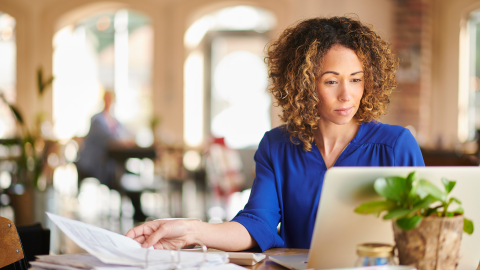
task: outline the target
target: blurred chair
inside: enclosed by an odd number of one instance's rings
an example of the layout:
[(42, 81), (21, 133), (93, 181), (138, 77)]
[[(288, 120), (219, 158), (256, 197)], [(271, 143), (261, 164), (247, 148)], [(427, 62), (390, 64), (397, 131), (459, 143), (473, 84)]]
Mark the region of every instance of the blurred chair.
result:
[(19, 237), (16, 227), (14, 223), (8, 219), (0, 217), (0, 269), (5, 270), (28, 270), (26, 259), (24, 255), (22, 244)]
[(36, 255), (48, 255), (50, 248), (50, 230), (42, 228), (41, 223), (38, 223), (28, 226), (17, 227), (18, 234), (20, 238), (21, 242), (24, 246), (24, 255), (27, 262), (34, 261)]

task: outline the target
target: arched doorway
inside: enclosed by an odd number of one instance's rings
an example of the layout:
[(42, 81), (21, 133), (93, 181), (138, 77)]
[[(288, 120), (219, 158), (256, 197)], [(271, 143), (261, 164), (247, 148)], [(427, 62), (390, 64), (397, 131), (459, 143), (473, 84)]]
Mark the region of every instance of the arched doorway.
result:
[[(0, 59), (2, 59), (0, 62), (0, 92), (6, 99), (10, 103), (15, 103), (16, 99), (16, 30), (15, 32), (16, 22), (15, 18), (6, 13), (0, 12)], [(6, 138), (15, 136), (15, 120), (12, 116), (10, 109), (6, 106), (2, 105), (0, 108), (0, 138)]]
[(83, 137), (88, 131), (91, 116), (102, 110), (103, 103), (102, 96), (105, 91), (112, 90), (116, 95), (116, 105), (113, 113), (118, 120), (136, 134), (148, 132), (152, 114), (152, 82), (153, 28), (148, 17), (141, 13), (127, 9), (104, 11), (85, 17), (62, 28), (54, 35), (53, 71), (55, 79), (53, 86), (53, 115), (55, 136), (61, 139), (66, 139), (76, 136)]
[[(268, 84), (267, 68), (264, 62), (264, 49), (270, 39), (270, 31), (276, 27), (277, 21), (273, 12), (262, 8), (241, 5), (223, 8), (209, 13), (196, 20), (184, 34), (184, 44), (187, 56), (184, 66), (184, 142), (188, 147), (199, 149), (205, 146), (208, 153), (205, 158), (207, 179), (211, 190), (207, 190), (206, 207), (209, 221), (214, 222), (231, 219), (246, 202), (253, 179), (254, 164), (253, 159), (254, 152), (265, 132), (272, 128), (270, 116), (271, 104), (271, 95), (266, 91)], [(221, 143), (209, 145), (214, 140)], [(195, 212), (195, 207), (186, 211)], [(248, 189), (242, 193), (236, 192), (244, 189)], [(226, 147), (219, 146), (224, 142)]]
[[(266, 68), (263, 62), (264, 48), (269, 40), (269, 31), (276, 26), (276, 18), (273, 13), (265, 9), (249, 6), (234, 6), (212, 12), (195, 21), (187, 30), (184, 37), (184, 44), (188, 54), (184, 68), (184, 140), (187, 146), (197, 147), (203, 144), (210, 134), (216, 137), (225, 137), (226, 144), (233, 148), (239, 149), (257, 146), (265, 131), (271, 128), (269, 110), (271, 101), (266, 89), (268, 83)], [(246, 127), (250, 128), (248, 134), (244, 132)]]
[(470, 142), (478, 137), (478, 130), (480, 130), (480, 44), (480, 8), (469, 13), (465, 28), (465, 35), (460, 37), (465, 50), (461, 50), (460, 68), (459, 103), (458, 128), (458, 139), (462, 142)]
[[(15, 18), (6, 13), (0, 11), (0, 90), (0, 94), (9, 104), (14, 104), (16, 100), (16, 32), (15, 30), (16, 22)], [(10, 196), (4, 192), (13, 185), (12, 178), (16, 171), (14, 162), (10, 160), (9, 153), (11, 148), (7, 142), (9, 140), (3, 140), (0, 144), (0, 216), (5, 217), (11, 220), (15, 220), (14, 210), (10, 205)], [(13, 138), (16, 134), (16, 122), (9, 107), (2, 101), (0, 101), (0, 139)]]
[[(65, 145), (65, 158), (58, 161), (53, 176), (53, 186), (60, 195), (58, 200), (65, 200), (78, 194), (79, 205), (75, 210), (79, 218), (85, 221), (99, 222), (103, 217), (112, 217), (115, 221), (113, 230), (124, 233), (133, 226), (133, 210), (132, 199), (124, 193), (131, 191), (123, 185), (123, 177), (141, 185), (139, 192), (144, 188), (143, 183), (153, 179), (153, 161), (148, 158), (139, 161), (141, 168), (131, 174), (124, 171), (124, 166), (104, 153), (109, 151), (108, 139), (114, 136), (118, 141), (131, 143), (132, 138), (139, 147), (150, 147), (153, 142), (153, 135), (150, 127), (153, 113), (152, 90), (153, 43), (154, 31), (150, 18), (144, 14), (135, 10), (122, 8), (99, 11), (67, 23), (53, 35), (53, 75), (55, 79), (53, 85), (53, 136)], [(112, 125), (107, 124), (107, 129), (98, 128), (98, 124), (91, 141), (108, 141), (100, 146), (90, 144), (89, 149), (101, 148), (101, 155), (85, 151), (86, 139), (78, 138), (79, 144), (74, 143), (74, 158), (66, 158), (67, 150), (73, 141), (74, 137), (85, 137), (89, 132), (93, 118), (107, 114), (116, 119)], [(92, 169), (82, 162), (96, 156), (103, 157), (94, 166), (100, 171), (99, 175), (81, 173)], [(115, 102), (108, 112), (102, 113), (107, 97)], [(78, 145), (84, 150), (77, 159)], [(77, 179), (80, 183), (77, 190)], [(117, 222), (121, 216), (123, 221)], [(136, 213), (142, 212), (138, 208)], [(130, 178), (124, 177), (127, 173)], [(127, 145), (121, 145), (125, 149)]]

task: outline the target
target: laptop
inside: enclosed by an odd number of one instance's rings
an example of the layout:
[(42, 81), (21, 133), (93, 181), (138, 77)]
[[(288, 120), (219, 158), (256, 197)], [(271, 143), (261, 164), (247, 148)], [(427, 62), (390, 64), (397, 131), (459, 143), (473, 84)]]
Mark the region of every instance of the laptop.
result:
[(362, 215), (354, 213), (354, 209), (362, 203), (382, 199), (373, 189), (373, 183), (378, 177), (399, 176), (406, 176), (413, 171), (417, 171), (418, 177), (430, 181), (442, 189), (441, 177), (451, 180), (457, 180), (457, 184), (450, 194), (461, 200), (467, 218), (472, 220), (476, 229), (472, 235), (463, 234), (460, 254), (461, 258), (457, 270), (468, 270), (477, 269), (480, 259), (480, 167), (335, 167), (326, 172), (309, 253), (304, 255), (271, 255), (269, 259), (289, 269), (324, 269), (347, 268), (353, 267), (357, 258), (356, 249), (357, 244), (373, 242), (394, 244), (392, 221), (378, 218), (373, 215)]

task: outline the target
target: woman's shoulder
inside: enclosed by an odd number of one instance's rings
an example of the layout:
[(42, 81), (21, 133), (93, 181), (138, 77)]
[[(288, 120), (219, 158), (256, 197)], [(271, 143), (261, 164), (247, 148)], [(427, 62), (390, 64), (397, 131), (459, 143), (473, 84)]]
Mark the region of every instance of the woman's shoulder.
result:
[(286, 145), (293, 145), (293, 144), (290, 139), (290, 136), (287, 130), (285, 125), (281, 125), (266, 132), (265, 133), (259, 145), (259, 149), (271, 149), (269, 150), (281, 148)]
[(267, 137), (268, 140), (270, 144), (281, 143), (290, 143), (290, 136), (286, 128), (286, 125), (281, 125), (266, 132), (264, 138)]
[(414, 138), (410, 131), (402, 126), (385, 124), (379, 122), (371, 121), (373, 122), (363, 123), (362, 128), (361, 135), (357, 143), (364, 144), (382, 144), (387, 146), (394, 147), (398, 140), (408, 139), (409, 140)]

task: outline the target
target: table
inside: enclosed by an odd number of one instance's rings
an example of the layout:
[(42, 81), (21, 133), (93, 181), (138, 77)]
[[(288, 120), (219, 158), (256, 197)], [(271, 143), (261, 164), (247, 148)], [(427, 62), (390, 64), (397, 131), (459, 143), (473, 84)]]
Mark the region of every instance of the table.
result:
[(112, 158), (121, 163), (123, 163), (129, 158), (146, 158), (155, 159), (157, 156), (156, 152), (156, 148), (153, 146), (147, 148), (143, 148), (136, 146), (127, 147), (116, 144), (112, 144), (108, 146), (108, 157)]
[(309, 250), (310, 249), (305, 249), (285, 248), (272, 248), (262, 253), (268, 256), (267, 257), (262, 261), (253, 266), (242, 266), (249, 269), (258, 270), (284, 270), (288, 268), (286, 268), (270, 260), (269, 261), (269, 255), (291, 255), (308, 254)]
[(114, 159), (116, 161), (115, 176), (115, 182), (110, 186), (110, 188), (119, 190), (127, 195), (131, 199), (133, 206), (135, 210), (133, 218), (136, 221), (143, 221), (148, 217), (142, 212), (141, 207), (140, 198), (143, 190), (141, 191), (135, 191), (125, 190), (120, 183), (121, 176), (127, 172), (125, 162), (130, 158), (148, 158), (154, 160), (157, 156), (156, 152), (156, 148), (153, 146), (147, 148), (143, 148), (136, 146), (127, 147), (117, 143), (108, 145), (108, 158)]

